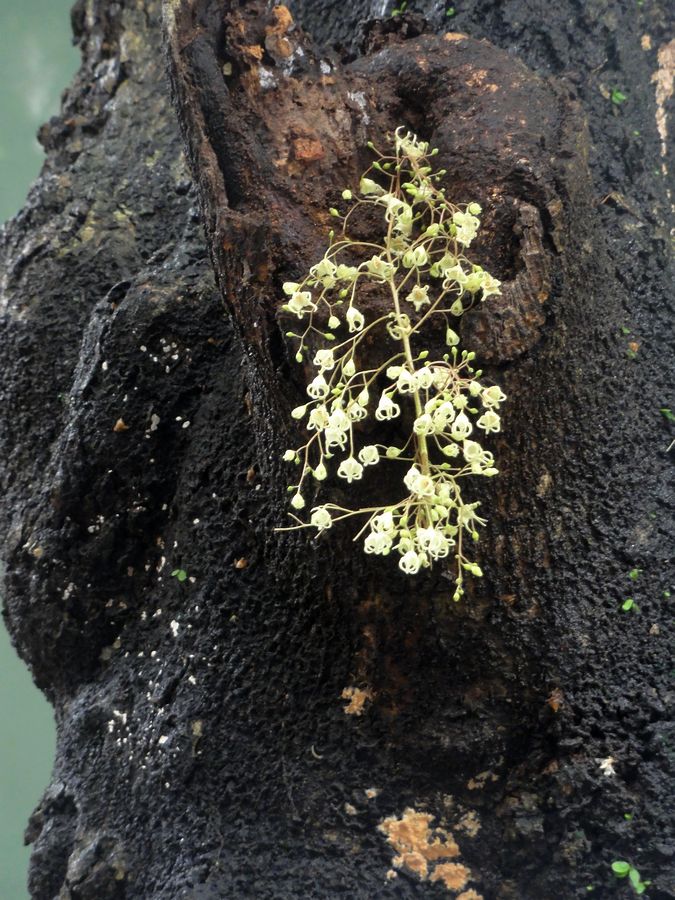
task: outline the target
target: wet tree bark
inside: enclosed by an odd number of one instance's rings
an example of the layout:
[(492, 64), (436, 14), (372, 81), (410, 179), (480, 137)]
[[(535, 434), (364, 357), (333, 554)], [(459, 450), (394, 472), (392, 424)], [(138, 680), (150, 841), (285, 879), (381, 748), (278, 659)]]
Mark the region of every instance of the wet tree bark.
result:
[[(80, 1), (72, 14), (84, 61), (59, 116), (41, 130), (47, 163), (23, 210), (2, 234), (2, 512), (5, 615), (16, 646), (57, 711), (58, 745), (53, 778), (26, 832), (34, 847), (29, 885), (33, 898), (426, 897), (555, 898), (630, 896), (631, 887), (611, 873), (612, 860), (627, 859), (650, 881), (649, 898), (674, 898), (672, 651), (672, 490), (666, 476), (672, 360), (668, 355), (669, 113), (675, 45), (667, 33), (667, 3), (465, 0), (450, 17), (441, 4), (422, 3), (394, 19), (386, 3), (297, 2), (290, 10), (257, 1), (167, 0), (162, 14), (155, 0)], [(368, 560), (339, 532), (318, 543), (273, 534), (287, 513), (282, 452), (292, 439), (288, 412), (301, 395), (303, 376), (291, 362), (277, 311), (282, 281), (302, 274), (326, 241), (329, 209), (365, 166), (366, 146), (401, 123), (439, 147), (453, 200), (479, 200), (487, 213), (478, 255), (504, 283), (503, 295), (466, 320), (462, 337), (508, 394), (504, 431), (494, 445), (502, 474), (478, 494), (491, 522), (477, 549), (486, 577), (456, 606), (443, 573), (406, 580), (389, 560)]]

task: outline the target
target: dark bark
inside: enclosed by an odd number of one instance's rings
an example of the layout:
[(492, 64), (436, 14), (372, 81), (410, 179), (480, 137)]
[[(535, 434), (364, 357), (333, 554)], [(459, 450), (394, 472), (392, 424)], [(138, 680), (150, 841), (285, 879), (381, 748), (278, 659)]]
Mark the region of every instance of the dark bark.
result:
[[(675, 897), (672, 775), (675, 758), (670, 650), (672, 535), (667, 477), (668, 424), (658, 411), (669, 404), (668, 181), (652, 78), (667, 42), (667, 4), (466, 1), (450, 21), (437, 4), (358, 29), (382, 4), (297, 3), (294, 11), (305, 32), (262, 3), (170, 0), (163, 25), (173, 87), (173, 107), (163, 70), (159, 8), (153, 0), (77, 4), (73, 15), (84, 66), (65, 97), (63, 114), (42, 129), (48, 162), (24, 209), (3, 234), (2, 429), (6, 617), (18, 649), (57, 711), (58, 747), (53, 780), (27, 831), (34, 846), (30, 883), (34, 898), (377, 897), (457, 896), (438, 876), (472, 888), (485, 898), (543, 898), (630, 895), (609, 864), (627, 858), (652, 882), (649, 898)], [(464, 336), (509, 395), (504, 432), (494, 444), (502, 474), (480, 494), (491, 522), (477, 549), (486, 577), (456, 606), (442, 575), (404, 579), (391, 564), (362, 558), (344, 533), (317, 544), (273, 534), (286, 510), (281, 453), (290, 439), (288, 415), (303, 382), (289, 363), (277, 311), (282, 280), (301, 274), (325, 242), (329, 207), (365, 166), (365, 143), (404, 123), (438, 146), (456, 200), (479, 199), (488, 213), (479, 255), (505, 283), (504, 295), (465, 321)], [(386, 879), (395, 852), (378, 825), (408, 809), (433, 816), (448, 843), (444, 857), (419, 878), (419, 856)], [(363, 690), (363, 715), (345, 714), (344, 688)], [(622, 86), (630, 99), (617, 107), (606, 94)], [(640, 612), (621, 613), (621, 601), (633, 594)], [(614, 758), (617, 776), (603, 775), (599, 761)], [(180, 122), (195, 185), (183, 160)], [(191, 577), (181, 584), (169, 573), (179, 567)]]

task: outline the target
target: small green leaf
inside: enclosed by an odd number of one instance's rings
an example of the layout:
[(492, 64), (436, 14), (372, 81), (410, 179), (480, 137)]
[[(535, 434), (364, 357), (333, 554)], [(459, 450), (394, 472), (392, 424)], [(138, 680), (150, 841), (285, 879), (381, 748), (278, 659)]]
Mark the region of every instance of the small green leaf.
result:
[(632, 610), (635, 605), (633, 598), (627, 598), (622, 605), (621, 609), (626, 612)]
[(616, 88), (611, 91), (610, 98), (612, 103), (616, 105), (620, 105), (625, 102), (628, 98), (622, 91)]
[(622, 325), (620, 329), (622, 334), (625, 335), (627, 335), (631, 333), (630, 329), (625, 326)]
[(171, 576), (176, 578), (180, 582), (184, 582), (188, 576), (186, 571), (182, 569), (176, 569), (171, 572)]
[(612, 863), (611, 866), (613, 873), (618, 877), (622, 878), (627, 876), (631, 870), (631, 866), (628, 862), (621, 860), (617, 860)]
[(662, 595), (665, 599), (669, 599), (671, 597), (671, 593), (670, 590), (667, 589), (663, 591), (663, 595)]
[(451, 18), (449, 17), (453, 17), (456, 13), (456, 11), (454, 7), (449, 7), (446, 11), (446, 17)]
[(666, 420), (672, 423), (675, 423), (675, 415), (670, 408), (661, 408), (659, 410)]
[(633, 814), (631, 813), (624, 813), (624, 819), (627, 821), (631, 821), (633, 818)]
[(641, 883), (640, 872), (636, 869), (632, 867), (631, 868), (628, 874), (629, 880), (631, 884), (635, 887)]
[(641, 569), (637, 568), (633, 568), (629, 573), (629, 578), (634, 581), (636, 581), (639, 576)]

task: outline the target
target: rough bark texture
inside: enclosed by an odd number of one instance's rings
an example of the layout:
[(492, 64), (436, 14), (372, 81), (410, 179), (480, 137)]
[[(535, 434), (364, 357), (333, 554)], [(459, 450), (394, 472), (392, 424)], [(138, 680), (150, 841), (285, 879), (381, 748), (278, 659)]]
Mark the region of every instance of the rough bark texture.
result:
[[(628, 858), (650, 880), (649, 898), (674, 898), (672, 663), (672, 535), (667, 474), (669, 385), (668, 160), (662, 151), (669, 101), (667, 3), (465, 0), (451, 19), (434, 3), (392, 20), (381, 3), (296, 2), (292, 14), (256, 2), (167, 1), (163, 29), (155, 0), (88, 1), (74, 7), (74, 29), (83, 51), (83, 68), (64, 98), (64, 113), (41, 131), (48, 162), (23, 211), (2, 233), (2, 458), (5, 614), (17, 648), (57, 711), (58, 746), (53, 779), (30, 822), (32, 896), (40, 900), (117, 898), (474, 897), (531, 899), (630, 896), (631, 888), (611, 874), (611, 861)], [(272, 533), (285, 517), (285, 475), (279, 461), (303, 378), (289, 363), (276, 311), (281, 281), (302, 273), (325, 241), (328, 208), (365, 165), (364, 143), (403, 122), (439, 147), (455, 200), (479, 199), (488, 213), (479, 255), (505, 283), (504, 296), (466, 321), (463, 335), (509, 394), (504, 432), (494, 444), (502, 472), (481, 494), (491, 522), (478, 548), (486, 577), (456, 606), (442, 575), (405, 580), (388, 560), (372, 563), (338, 533), (317, 545)], [(604, 775), (599, 763), (611, 756), (617, 775)], [(621, 612), (625, 597), (634, 596), (640, 611)], [(629, 96), (617, 106), (608, 95), (617, 86)], [(168, 55), (174, 104), (163, 67)]]

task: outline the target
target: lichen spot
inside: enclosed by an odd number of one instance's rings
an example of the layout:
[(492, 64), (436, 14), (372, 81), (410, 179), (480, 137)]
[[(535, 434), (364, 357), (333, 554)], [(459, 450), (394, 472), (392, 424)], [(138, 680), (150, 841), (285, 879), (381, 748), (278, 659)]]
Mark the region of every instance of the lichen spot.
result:
[[(434, 866), (431, 880), (443, 879), (443, 875), (433, 876), (440, 863), (457, 857), (460, 851), (451, 833), (441, 828), (432, 828), (431, 823), (435, 820), (433, 815), (407, 808), (400, 818), (393, 816), (386, 819), (379, 825), (379, 830), (386, 835), (388, 841), (396, 853), (392, 861), (393, 868), (405, 868), (417, 874), (421, 880), (426, 880), (430, 871), (430, 865)], [(464, 885), (471, 875), (467, 869), (466, 877), (460, 886)]]
[(362, 688), (353, 686), (349, 686), (342, 691), (341, 698), (349, 701), (347, 706), (344, 708), (344, 712), (349, 715), (361, 716), (364, 712), (366, 703), (373, 700), (374, 696), (372, 689), (368, 687)]
[(456, 863), (440, 863), (434, 870), (429, 880), (432, 882), (442, 881), (446, 888), (450, 890), (462, 890), (466, 884), (470, 876), (470, 870), (462, 864)]

